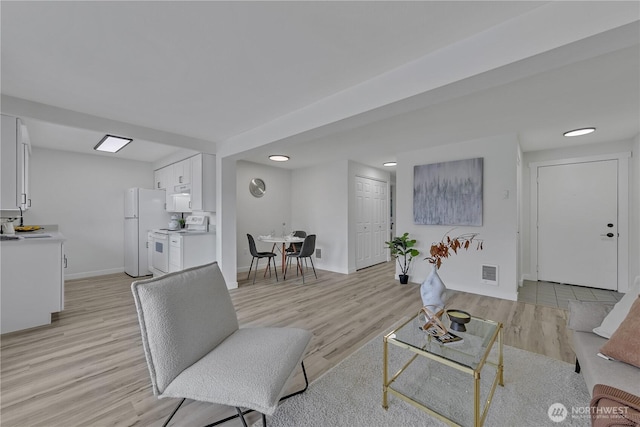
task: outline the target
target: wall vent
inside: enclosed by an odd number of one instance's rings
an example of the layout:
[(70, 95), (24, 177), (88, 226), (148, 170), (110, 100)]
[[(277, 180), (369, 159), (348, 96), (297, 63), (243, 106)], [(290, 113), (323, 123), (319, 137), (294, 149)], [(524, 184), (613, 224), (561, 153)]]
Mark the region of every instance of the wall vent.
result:
[(492, 265), (482, 265), (481, 278), (481, 283), (491, 285), (498, 285), (498, 266)]
[(316, 248), (315, 254), (316, 252), (316, 257), (317, 259), (321, 259), (322, 257), (322, 250), (318, 248)]

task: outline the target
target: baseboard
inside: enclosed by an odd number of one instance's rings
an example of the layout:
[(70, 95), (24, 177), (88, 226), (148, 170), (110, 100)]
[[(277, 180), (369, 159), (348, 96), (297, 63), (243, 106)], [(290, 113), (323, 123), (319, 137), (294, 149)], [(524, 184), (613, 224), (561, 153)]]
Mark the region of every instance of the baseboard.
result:
[(64, 275), (65, 280), (70, 280), (81, 279), (91, 277), (107, 275), (111, 274), (122, 273), (124, 272), (124, 268), (115, 268), (113, 269), (101, 270), (86, 272), (67, 274)]

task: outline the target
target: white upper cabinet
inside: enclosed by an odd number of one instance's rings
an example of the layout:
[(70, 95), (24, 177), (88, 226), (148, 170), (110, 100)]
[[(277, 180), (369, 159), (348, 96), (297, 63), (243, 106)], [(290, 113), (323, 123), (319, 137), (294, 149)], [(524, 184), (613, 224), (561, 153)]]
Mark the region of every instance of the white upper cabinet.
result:
[(166, 210), (170, 212), (186, 212), (199, 211), (216, 212), (215, 177), (215, 156), (208, 154), (199, 154), (164, 167), (154, 172), (155, 189), (166, 189)]
[(206, 154), (199, 154), (191, 158), (192, 175), (191, 190), (191, 209), (197, 211), (212, 212), (216, 212), (216, 164), (214, 155)]
[(191, 183), (192, 176), (192, 172), (191, 159), (186, 159), (172, 165), (173, 167), (173, 185), (176, 186)]
[(165, 189), (165, 190), (169, 188), (170, 182), (173, 178), (173, 172), (171, 165), (154, 171), (154, 188), (157, 189)]
[(26, 128), (18, 118), (10, 116), (2, 115), (2, 127), (0, 149), (1, 153), (1, 182), (0, 205), (0, 210), (17, 210), (21, 209), (25, 210), (31, 208), (31, 200), (29, 184), (29, 168), (31, 149), (29, 138)]

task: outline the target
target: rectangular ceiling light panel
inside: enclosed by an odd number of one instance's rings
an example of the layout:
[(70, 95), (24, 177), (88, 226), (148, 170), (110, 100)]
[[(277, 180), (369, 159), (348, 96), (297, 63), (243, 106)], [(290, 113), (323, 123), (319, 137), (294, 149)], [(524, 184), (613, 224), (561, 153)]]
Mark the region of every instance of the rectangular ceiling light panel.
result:
[(127, 138), (116, 136), (110, 135), (106, 135), (94, 148), (95, 150), (113, 153), (117, 152), (132, 141), (132, 138)]

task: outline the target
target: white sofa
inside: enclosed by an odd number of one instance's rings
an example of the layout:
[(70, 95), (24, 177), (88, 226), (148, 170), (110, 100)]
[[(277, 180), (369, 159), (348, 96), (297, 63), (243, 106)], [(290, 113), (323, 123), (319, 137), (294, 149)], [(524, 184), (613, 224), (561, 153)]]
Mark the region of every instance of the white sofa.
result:
[(569, 301), (569, 328), (573, 330), (572, 339), (572, 346), (576, 355), (576, 372), (581, 372), (591, 394), (596, 384), (603, 384), (612, 386), (640, 397), (640, 368), (620, 361), (609, 360), (599, 355), (600, 349), (628, 314), (631, 306), (638, 297), (640, 289), (640, 277), (637, 277), (631, 290), (616, 304), (591, 301)]

